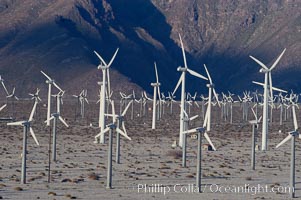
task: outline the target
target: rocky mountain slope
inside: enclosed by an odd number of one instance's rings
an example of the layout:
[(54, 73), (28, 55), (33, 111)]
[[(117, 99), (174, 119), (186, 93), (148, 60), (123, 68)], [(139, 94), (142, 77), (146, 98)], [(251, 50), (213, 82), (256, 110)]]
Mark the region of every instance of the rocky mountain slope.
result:
[[(273, 80), (276, 86), (286, 89), (297, 89), (301, 82), (300, 75), (301, 30), (300, 1), (248, 1), (172, 0), (66, 0), (0, 0), (0, 73), (10, 85), (16, 85), (20, 93), (24, 94), (35, 87), (45, 87), (44, 78), (39, 71), (43, 70), (56, 78), (58, 82), (70, 92), (76, 92), (85, 87), (94, 92), (98, 87), (96, 82), (101, 80), (101, 72), (96, 69), (99, 62), (92, 50), (98, 51), (106, 60), (110, 59), (117, 47), (121, 48), (112, 67), (112, 84), (116, 91), (121, 90), (144, 89), (151, 92), (150, 82), (156, 81), (152, 62), (157, 62), (160, 77), (162, 84), (162, 91), (167, 90), (172, 91), (180, 74), (175, 70), (178, 66), (183, 64), (179, 43), (178, 32), (182, 35), (190, 68), (205, 74), (202, 64), (206, 63), (216, 84), (217, 91), (225, 90), (240, 91), (253, 87), (251, 80), (263, 81), (263, 75), (258, 72), (259, 66), (248, 57), (252, 55), (260, 59), (269, 66), (283, 49), (288, 48), (282, 60), (273, 72)], [(188, 87), (190, 91), (205, 91), (204, 82), (188, 76)]]

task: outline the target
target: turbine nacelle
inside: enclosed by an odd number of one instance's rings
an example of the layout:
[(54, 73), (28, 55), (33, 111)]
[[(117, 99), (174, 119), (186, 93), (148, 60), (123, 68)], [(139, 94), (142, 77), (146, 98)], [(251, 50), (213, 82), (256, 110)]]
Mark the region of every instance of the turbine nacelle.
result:
[(267, 73), (271, 71), (269, 70), (267, 70), (263, 68), (262, 68), (258, 71), (261, 73)]
[(98, 67), (96, 68), (100, 69), (105, 70), (109, 68), (111, 66), (100, 65), (102, 64), (98, 65)]
[(206, 87), (210, 88), (214, 88), (215, 86), (212, 82), (212, 84), (207, 83), (209, 84), (206, 84)]
[(52, 84), (56, 81), (52, 80), (46, 80), (45, 82), (48, 84)]
[(60, 114), (58, 113), (53, 113), (50, 115), (56, 118), (59, 117)]
[(31, 124), (30, 123), (29, 121), (25, 121), (21, 124), (24, 126), (28, 126), (27, 127)]
[(162, 84), (158, 83), (151, 83), (151, 86), (156, 87), (158, 87)]
[(121, 121), (125, 120), (124, 119), (124, 116), (120, 115), (117, 115), (116, 118)]
[(299, 136), (299, 132), (297, 131), (293, 131), (289, 132), (289, 134), (295, 137), (295, 136)]
[[(101, 81), (97, 82), (98, 85), (102, 86), (103, 85), (103, 81)], [(108, 82), (106, 80), (105, 84), (107, 85)]]
[(187, 68), (179, 66), (177, 69), (177, 71), (184, 72), (188, 71), (187, 70)]
[(201, 133), (204, 133), (206, 131), (206, 127), (198, 127), (200, 128), (196, 128), (196, 132), (197, 131)]
[(116, 129), (117, 126), (113, 123), (109, 124), (106, 126), (109, 127), (111, 129)]

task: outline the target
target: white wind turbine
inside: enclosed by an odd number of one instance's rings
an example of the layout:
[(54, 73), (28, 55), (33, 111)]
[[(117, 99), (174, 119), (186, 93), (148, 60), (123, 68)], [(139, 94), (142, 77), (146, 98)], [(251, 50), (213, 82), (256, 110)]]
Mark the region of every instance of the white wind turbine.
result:
[(182, 133), (186, 135), (187, 134), (198, 133), (198, 145), (197, 162), (196, 179), (196, 186), (199, 193), (201, 193), (201, 164), (202, 158), (201, 160), (202, 139), (203, 135), (204, 135), (206, 139), (214, 149), (215, 151), (215, 149), (206, 131), (206, 127), (202, 126), (204, 127), (200, 127), (185, 131)]
[(0, 81), (5, 91), (7, 96), (9, 95), (8, 91), (4, 83), (4, 80), (0, 74)]
[[(113, 62), (118, 52), (119, 48), (118, 47), (114, 54), (109, 63), (107, 64), (101, 56), (95, 51), (94, 52), (96, 55), (100, 60), (100, 63), (97, 68), (102, 70), (103, 77), (102, 84), (103, 88), (101, 89), (100, 102), (100, 109), (101, 107), (100, 113), (101, 113), (99, 121), (100, 123), (101, 132), (103, 132), (105, 128), (105, 119), (104, 115), (105, 111), (106, 104), (105, 106), (106, 98), (106, 90), (108, 89), (109, 90), (108, 94), (112, 93), (110, 92), (109, 75), (109, 68)], [(100, 138), (100, 143), (105, 143), (105, 141), (104, 134), (102, 134)], [(108, 88), (107, 89), (106, 87), (107, 82), (108, 84)], [(107, 81), (106, 79), (108, 76), (108, 83)]]
[(291, 194), (291, 198), (294, 198), (295, 196), (295, 141), (297, 136), (299, 136), (299, 139), (301, 139), (301, 135), (299, 133), (299, 129), (296, 115), (295, 106), (292, 106), (293, 117), (294, 129), (294, 130), (288, 133), (290, 134), (275, 147), (277, 148), (279, 147), (288, 141), (291, 140), (291, 157), (290, 176), (290, 189), (292, 189)]
[[(38, 103), (43, 100), (39, 97), (39, 94), (40, 90), (38, 87), (36, 90), (36, 93), (29, 93), (29, 94), (31, 97), (31, 99)], [(35, 114), (37, 114), (37, 108), (35, 111)]]
[(213, 93), (219, 106), (220, 106), (220, 101), (219, 103), (218, 97), (214, 88), (214, 84), (213, 83), (210, 75), (205, 64), (204, 63), (204, 67), (207, 74), (209, 80), (209, 84), (206, 84), (206, 85), (208, 88), (209, 93), (208, 98), (208, 103), (206, 112), (204, 121), (206, 122), (206, 127), (207, 131), (210, 131), (211, 129), (211, 107), (212, 97), (212, 93)]
[[(277, 88), (273, 88), (272, 83), (271, 71), (275, 68), (278, 63), (285, 52), (286, 50), (285, 48), (282, 52), (270, 68), (269, 68), (264, 64), (260, 61), (252, 56), (249, 57), (251, 58), (262, 67), (259, 72), (265, 74), (265, 77), (264, 84), (263, 84), (256, 82), (253, 81), (253, 83), (261, 85), (264, 87), (264, 95), (263, 112), (262, 131), (262, 150), (265, 151), (267, 150), (267, 146), (268, 128), (268, 107), (269, 91), (270, 93), (270, 97), (273, 98), (273, 89), (276, 90), (278, 89)], [(286, 91), (281, 90), (277, 90), (280, 91), (284, 92)]]
[(161, 100), (160, 95), (161, 94), (160, 91), (160, 87), (161, 83), (160, 85), (157, 69), (156, 62), (154, 62), (154, 65), (156, 77), (156, 81), (155, 83), (151, 83), (151, 86), (154, 87), (153, 100), (153, 104), (152, 121), (152, 129), (155, 129), (156, 127), (156, 113), (157, 97), (157, 93), (158, 91), (159, 101)]
[(64, 95), (64, 91), (60, 91), (57, 95), (53, 95), (56, 97), (57, 109), (56, 113), (52, 113), (50, 119), (45, 121), (45, 122), (50, 124), (50, 121), (53, 120), (53, 131), (52, 154), (52, 160), (55, 161), (56, 161), (56, 137), (57, 133), (56, 129), (57, 125), (57, 121), (58, 119), (68, 128), (69, 126), (63, 118), (62, 118), (60, 109), (60, 105), (62, 102), (62, 96)]
[(48, 96), (47, 111), (47, 117), (46, 122), (47, 120), (47, 126), (50, 126), (50, 122), (49, 118), (50, 120), (51, 110), (51, 93), (52, 85), (54, 85), (59, 91), (63, 91), (62, 90), (55, 82), (53, 78), (52, 80), (45, 72), (41, 71), (40, 72), (47, 78), (46, 82), (48, 85)]
[(111, 102), (112, 107), (112, 111), (113, 123), (109, 124), (105, 129), (95, 136), (95, 138), (102, 137), (100, 136), (108, 132), (109, 132), (109, 141), (108, 154), (108, 158), (107, 177), (107, 188), (110, 189), (112, 188), (112, 155), (113, 137), (113, 130), (117, 130), (115, 131), (120, 134), (126, 138), (126, 139), (131, 140), (131, 138), (124, 132), (119, 128), (116, 126), (117, 120), (117, 118), (115, 114), (115, 110), (114, 101)]
[[(115, 118), (117, 124), (116, 128), (120, 130), (121, 130), (121, 126), (123, 131), (127, 136), (127, 132), (125, 128), (124, 120), (126, 113), (130, 106), (133, 102), (133, 100), (131, 100), (125, 108), (119, 115), (115, 114), (115, 107), (113, 111), (112, 109), (112, 114), (106, 114), (106, 116), (109, 116)], [(116, 136), (116, 163), (119, 164), (120, 164), (120, 132), (117, 131)]]
[(257, 135), (258, 127), (262, 117), (261, 117), (258, 119), (257, 115), (254, 110), (252, 107), (251, 109), (255, 118), (255, 120), (252, 120), (248, 122), (252, 125), (252, 145), (251, 160), (251, 164), (252, 170), (255, 170), (255, 161), (256, 163), (255, 156), (255, 148)]
[(24, 184), (26, 183), (26, 167), (27, 149), (27, 139), (28, 131), (30, 132), (35, 141), (38, 146), (39, 144), (39, 143), (37, 139), (31, 126), (31, 122), (33, 121), (33, 118), (36, 108), (38, 102), (36, 101), (35, 100), (30, 116), (28, 120), (20, 121), (15, 122), (7, 123), (8, 126), (23, 126), (23, 143), (22, 158), (22, 162), (21, 179), (21, 183)]
[(80, 94), (78, 95), (71, 95), (74, 97), (78, 99), (78, 103), (80, 104), (80, 113), (82, 118), (84, 118), (85, 112), (85, 101), (88, 105), (89, 103), (87, 99), (87, 90), (82, 90)]
[[(15, 100), (19, 101), (19, 99), (15, 94), (15, 86), (12, 91), (12, 93), (10, 93), (10, 94), (6, 96), (7, 100), (8, 101), (8, 99), (11, 99), (11, 103), (12, 113), (13, 117), (15, 117)], [(7, 101), (7, 105), (8, 103)]]
[[(0, 81), (5, 91), (7, 96), (9, 95), (8, 91), (4, 83), (4, 80), (0, 74)], [(1, 112), (7, 105), (8, 104), (4, 104), (0, 109)]]
[(38, 88), (37, 87), (36, 93), (32, 94), (34, 93), (29, 93), (29, 95), (33, 98), (30, 98), (38, 102), (41, 101), (42, 101), (40, 97), (39, 96), (40, 89)]
[[(186, 167), (186, 146), (187, 148), (186, 142), (187, 144), (187, 138), (185, 133), (183, 136), (182, 156), (182, 167)], [(199, 117), (197, 116), (199, 115), (197, 115), (190, 117), (188, 115), (186, 111), (184, 109), (184, 116), (185, 114), (184, 120), (185, 124), (184, 125), (184, 131), (187, 131), (188, 129), (188, 127), (189, 123)]]
[(179, 146), (182, 147), (183, 143), (184, 122), (184, 118), (185, 100), (185, 82), (186, 72), (196, 77), (206, 80), (208, 80), (207, 78), (192, 70), (187, 67), (186, 57), (184, 48), (182, 40), (180, 34), (179, 35), (181, 45), (184, 63), (184, 67), (179, 67), (178, 66), (177, 71), (182, 72), (182, 73), (178, 82), (172, 94), (173, 96), (181, 83), (182, 88), (181, 89), (181, 104), (180, 119), (180, 123), (179, 140)]

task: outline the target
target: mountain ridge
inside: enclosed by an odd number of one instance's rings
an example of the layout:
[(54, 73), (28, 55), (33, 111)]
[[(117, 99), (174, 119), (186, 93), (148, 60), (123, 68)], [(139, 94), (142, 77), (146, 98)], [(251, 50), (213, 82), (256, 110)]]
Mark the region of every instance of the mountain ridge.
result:
[[(252, 1), (232, 1), (186, 0), (180, 1), (140, 0), (130, 1), (122, 0), (118, 1), (114, 0), (43, 0), (39, 1), (29, 0), (5, 0), (0, 3), (0, 40), (0, 74), (6, 79), (9, 84), (24, 88), (23, 94), (36, 87), (44, 87), (44, 77), (40, 74), (40, 70), (53, 74), (56, 79), (71, 92), (77, 92), (83, 87), (89, 87), (92, 92), (99, 88), (96, 82), (101, 80), (101, 72), (95, 77), (99, 61), (92, 51), (97, 50), (106, 60), (110, 59), (117, 47), (121, 48), (112, 66), (112, 81), (114, 89), (130, 92), (132, 89), (152, 91), (150, 83), (155, 81), (153, 62), (157, 62), (160, 81), (162, 85), (161, 91), (172, 91), (180, 75), (176, 70), (183, 62), (178, 36), (179, 32), (183, 39), (189, 67), (205, 75), (202, 65), (206, 63), (218, 91), (232, 90), (232, 92), (259, 88), (251, 84), (252, 80), (263, 81), (263, 76), (258, 72), (260, 68), (255, 62), (250, 59), (249, 55), (256, 57), (269, 66), (286, 46), (287, 51), (278, 65), (273, 72), (273, 81), (277, 87), (296, 90), (301, 82), (298, 75), (301, 71), (300, 65), (301, 39), (301, 30), (300, 1), (266, 1), (262, 2)], [(188, 77), (187, 89), (192, 92), (196, 91), (206, 92), (205, 82), (192, 77)]]

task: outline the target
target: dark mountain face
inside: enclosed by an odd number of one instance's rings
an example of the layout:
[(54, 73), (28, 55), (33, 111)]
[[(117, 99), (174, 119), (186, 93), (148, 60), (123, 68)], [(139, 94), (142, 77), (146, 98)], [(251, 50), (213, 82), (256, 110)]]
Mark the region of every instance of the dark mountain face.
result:
[[(72, 0), (1, 0), (0, 5), (0, 73), (10, 85), (16, 85), (20, 93), (27, 93), (29, 89), (44, 86), (44, 78), (39, 71), (44, 70), (54, 77), (69, 91), (78, 91), (86, 87), (94, 91), (98, 88), (96, 82), (101, 80), (101, 72), (96, 69), (99, 62), (92, 50), (98, 51), (108, 62), (118, 46), (120, 50), (112, 67), (112, 86), (116, 91), (123, 90), (139, 89), (138, 85), (147, 91), (151, 91), (150, 83), (155, 81), (153, 62), (157, 62), (162, 91), (172, 91), (181, 74), (175, 70), (179, 65), (184, 66), (179, 41), (178, 32), (182, 36), (187, 55), (188, 64), (190, 68), (204, 74), (203, 63), (207, 65), (218, 91), (224, 90), (241, 91), (253, 87), (251, 80), (263, 81), (263, 75), (258, 72), (260, 68), (248, 55), (253, 55), (269, 66), (284, 48), (288, 49), (273, 73), (273, 79), (274, 85), (286, 89), (297, 89), (300, 84), (301, 21), (300, 10), (300, 1), (239, 1), (171, 0), (167, 1), (155, 0)], [(187, 75), (187, 88), (191, 91), (205, 91), (205, 82)]]

